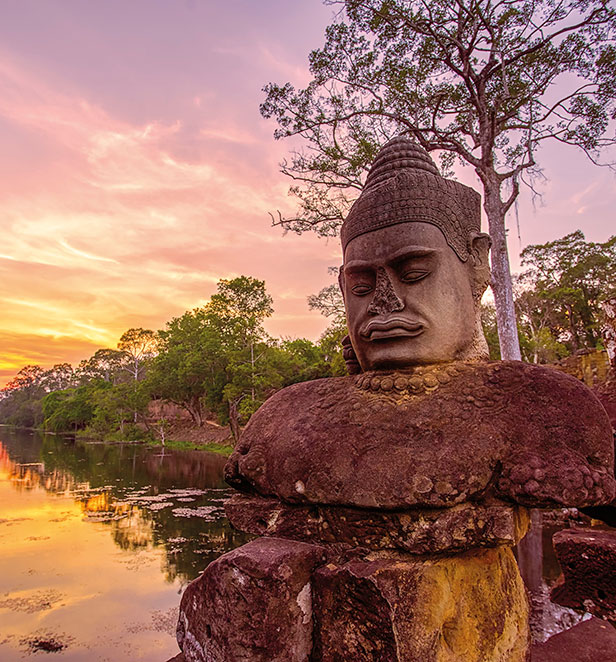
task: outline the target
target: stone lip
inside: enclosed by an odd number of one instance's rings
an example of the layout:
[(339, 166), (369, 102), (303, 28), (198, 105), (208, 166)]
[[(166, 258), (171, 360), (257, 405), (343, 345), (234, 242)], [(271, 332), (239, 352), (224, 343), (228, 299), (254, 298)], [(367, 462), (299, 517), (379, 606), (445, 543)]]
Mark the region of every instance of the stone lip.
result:
[(526, 534), (529, 521), (527, 510), (506, 505), (478, 506), (466, 504), (444, 509), (393, 511), (368, 511), (351, 508), (289, 505), (274, 499), (237, 494), (225, 503), (225, 509), (228, 517), (234, 527), (252, 534), (287, 538), (326, 545), (341, 544), (375, 550), (397, 550), (416, 555), (457, 553), (468, 549), (504, 545), (513, 546)]
[(251, 419), (225, 469), (227, 482), (241, 491), (274, 497), (288, 503), (332, 505), (391, 510), (450, 507), (468, 501), (483, 502), (498, 498), (533, 507), (584, 506), (609, 503), (615, 496), (613, 433), (606, 413), (592, 392), (575, 378), (552, 369), (516, 362), (455, 363), (417, 368), (402, 372), (374, 373), (295, 384), (274, 394)]
[(616, 530), (598, 528), (568, 529), (556, 533), (553, 538), (553, 543), (563, 574), (551, 591), (551, 600), (564, 606), (586, 612), (616, 623)]

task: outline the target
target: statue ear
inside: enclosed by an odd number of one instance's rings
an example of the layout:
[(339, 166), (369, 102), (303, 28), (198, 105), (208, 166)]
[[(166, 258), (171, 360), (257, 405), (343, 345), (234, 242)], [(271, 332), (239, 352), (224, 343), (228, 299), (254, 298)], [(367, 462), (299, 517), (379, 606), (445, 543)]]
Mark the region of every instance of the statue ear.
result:
[(344, 287), (344, 265), (341, 265), (338, 271), (338, 281), (339, 287), (341, 291), (343, 299), (344, 301), (344, 294), (345, 296)]
[(470, 238), (470, 254), (475, 268), (480, 268), (484, 265), (489, 265), (488, 258), (490, 248), (492, 243), (488, 234), (484, 233), (473, 233)]
[(362, 370), (354, 350), (352, 346), (350, 336), (347, 335), (342, 338), (341, 342), (343, 349), (343, 356), (348, 374), (351, 375), (362, 373)]
[(487, 288), (491, 282), (489, 258), (489, 252), (491, 244), (491, 240), (488, 234), (484, 233), (473, 233), (470, 238), (470, 259), (473, 270), (473, 292), (475, 300), (479, 301)]

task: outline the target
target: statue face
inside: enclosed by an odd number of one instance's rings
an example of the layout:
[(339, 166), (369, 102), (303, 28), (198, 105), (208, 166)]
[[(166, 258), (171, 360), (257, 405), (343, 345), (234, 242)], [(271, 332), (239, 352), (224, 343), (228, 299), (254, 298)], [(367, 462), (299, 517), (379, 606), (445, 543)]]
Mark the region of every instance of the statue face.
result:
[(476, 312), (472, 291), (472, 266), (461, 261), (447, 243), (443, 234), (435, 225), (419, 222), (410, 222), (385, 227), (359, 236), (351, 240), (345, 249), (341, 283), (352, 345), (363, 370), (389, 369), (454, 360), (464, 358), (472, 346), (476, 328)]

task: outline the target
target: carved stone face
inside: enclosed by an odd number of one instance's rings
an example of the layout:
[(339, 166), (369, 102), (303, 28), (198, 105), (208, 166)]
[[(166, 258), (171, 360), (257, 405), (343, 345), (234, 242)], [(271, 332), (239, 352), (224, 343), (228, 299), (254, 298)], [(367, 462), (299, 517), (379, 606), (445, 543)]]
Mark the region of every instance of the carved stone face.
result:
[(350, 339), (363, 371), (406, 367), (469, 358), (476, 338), (477, 326), (476, 306), (473, 297), (473, 266), (471, 258), (467, 263), (462, 262), (447, 243), (443, 234), (436, 226), (421, 222), (410, 222), (385, 227), (360, 235), (349, 242), (344, 253), (344, 263), (340, 280), (346, 308)]

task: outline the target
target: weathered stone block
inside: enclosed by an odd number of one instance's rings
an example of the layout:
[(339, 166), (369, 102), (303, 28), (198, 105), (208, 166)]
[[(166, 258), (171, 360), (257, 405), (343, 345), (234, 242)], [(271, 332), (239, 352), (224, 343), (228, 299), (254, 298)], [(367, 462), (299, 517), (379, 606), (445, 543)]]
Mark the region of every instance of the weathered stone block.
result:
[(415, 560), (405, 556), (385, 556), (374, 554), (366, 560), (351, 561), (341, 566), (329, 564), (317, 570), (314, 576), (315, 647), (312, 659), (327, 662), (524, 662), (527, 656), (529, 640), (527, 596), (511, 548), (495, 548), (442, 559)]
[(178, 627), (178, 642), (187, 662), (307, 662), (312, 648), (312, 602), (310, 577), (314, 569), (325, 561), (324, 548), (304, 543), (263, 537), (222, 556), (208, 566), (202, 575), (188, 586), (182, 597)]
[(531, 653), (531, 662), (616, 662), (616, 630), (609, 624), (596, 618), (582, 622), (568, 630), (553, 636), (544, 643), (533, 646)]
[(225, 505), (227, 516), (236, 528), (253, 534), (279, 537), (326, 544), (342, 543), (372, 549), (396, 549), (414, 554), (449, 553), (480, 547), (492, 547), (500, 545), (515, 545), (527, 532), (529, 519), (527, 509), (502, 505), (486, 506), (465, 503), (451, 508), (396, 511), (377, 511), (325, 506), (298, 506), (256, 496), (234, 495)]
[(571, 608), (590, 612), (594, 615), (616, 622), (616, 530), (594, 529), (569, 529), (556, 533), (553, 538), (554, 547), (564, 575), (552, 590), (551, 599), (559, 604)]

